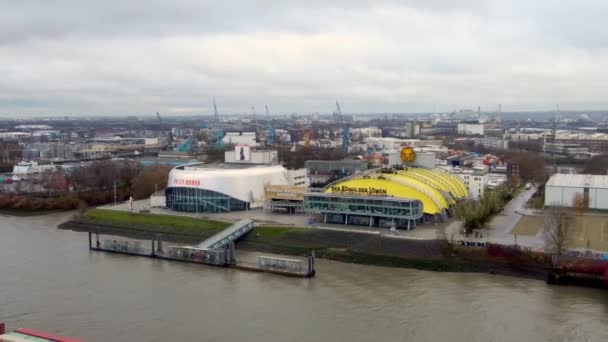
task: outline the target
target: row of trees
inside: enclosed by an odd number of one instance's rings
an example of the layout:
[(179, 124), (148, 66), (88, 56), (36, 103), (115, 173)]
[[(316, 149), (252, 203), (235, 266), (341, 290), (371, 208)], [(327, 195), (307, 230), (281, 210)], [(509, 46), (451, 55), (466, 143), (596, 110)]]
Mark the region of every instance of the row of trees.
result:
[(9, 141), (0, 141), (0, 172), (10, 172), (13, 165), (21, 160), (22, 156), (22, 148), (17, 142)]
[(601, 175), (606, 175), (608, 168), (608, 155), (600, 155), (592, 158), (585, 164), (584, 168), (582, 173), (586, 174)]
[(506, 186), (501, 186), (500, 188), (493, 190), (488, 190), (478, 201), (468, 200), (460, 203), (455, 209), (455, 217), (462, 222), (464, 229), (467, 234), (471, 233), (475, 229), (479, 229), (484, 228), (486, 223), (496, 214), (500, 212), (504, 207), (504, 206), (512, 197), (510, 189)]
[(134, 161), (99, 161), (86, 166), (75, 169), (71, 172), (67, 173), (57, 170), (44, 173), (41, 179), (46, 192), (34, 194), (0, 194), (0, 208), (41, 210), (54, 209), (68, 210), (88, 205), (99, 205), (113, 202), (115, 185), (117, 200), (123, 201), (132, 195), (136, 200), (148, 197), (157, 189), (164, 189), (167, 185), (168, 174), (171, 169), (169, 165), (156, 165), (144, 167)]
[(279, 160), (288, 168), (303, 168), (306, 160), (339, 160), (345, 157), (341, 150), (336, 148), (332, 149), (326, 148), (322, 149), (310, 147), (298, 147), (295, 151), (287, 150), (279, 150), (278, 155)]
[(519, 164), (519, 173), (521, 178), (528, 181), (532, 181), (541, 184), (545, 183), (549, 176), (544, 159), (539, 157), (538, 153), (526, 152), (507, 152), (505, 155), (505, 160), (509, 163)]

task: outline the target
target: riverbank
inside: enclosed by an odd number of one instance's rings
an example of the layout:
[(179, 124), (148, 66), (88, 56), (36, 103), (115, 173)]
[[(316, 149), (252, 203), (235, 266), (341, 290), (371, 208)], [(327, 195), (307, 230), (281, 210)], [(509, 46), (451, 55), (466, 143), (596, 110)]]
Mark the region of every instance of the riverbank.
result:
[(58, 213), (66, 212), (69, 210), (52, 209), (46, 210), (24, 209), (12, 209), (2, 208), (0, 211), (0, 215), (3, 215), (19, 217), (40, 216), (53, 214)]
[[(379, 235), (310, 228), (258, 226), (237, 243), (237, 249), (279, 254), (305, 256), (313, 249), (320, 258), (345, 262), (379, 266), (410, 268), (424, 270), (450, 272), (468, 272), (500, 274), (538, 279), (544, 279), (548, 268), (544, 261), (529, 255), (524, 251), (512, 250), (490, 255), (485, 248), (453, 246), (446, 247), (446, 241), (438, 240), (419, 240), (400, 238), (393, 238)], [(194, 244), (211, 236), (229, 224), (222, 222), (179, 216), (143, 214), (96, 209), (86, 213), (83, 218), (75, 218), (61, 224), (58, 228), (86, 232), (99, 232), (103, 234), (124, 236), (132, 238), (149, 239), (161, 234), (164, 241)]]
[[(237, 248), (242, 250), (290, 255), (305, 256), (313, 249), (318, 257), (332, 260), (369, 265), (408, 268), (431, 271), (489, 273), (516, 276), (543, 280), (548, 270), (545, 260), (539, 260), (519, 250), (510, 250), (490, 256), (485, 248), (452, 246), (446, 249), (446, 241), (438, 240), (417, 240), (387, 237), (378, 235), (310, 228), (258, 226), (237, 243)], [(114, 235), (143, 239), (151, 239), (161, 234), (164, 241), (195, 244), (211, 236), (229, 225), (224, 222), (180, 216), (144, 214), (95, 209), (86, 213), (83, 217), (72, 219), (59, 225), (59, 228), (85, 232), (99, 232), (103, 234)]]

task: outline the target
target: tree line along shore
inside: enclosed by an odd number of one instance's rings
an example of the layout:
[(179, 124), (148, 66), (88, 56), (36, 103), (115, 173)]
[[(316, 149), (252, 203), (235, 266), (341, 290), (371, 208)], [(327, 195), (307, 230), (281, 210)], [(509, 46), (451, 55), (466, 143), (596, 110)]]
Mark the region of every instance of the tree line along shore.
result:
[(129, 160), (117, 161), (102, 160), (77, 168), (69, 173), (59, 170), (46, 171), (41, 174), (33, 176), (32, 182), (40, 183), (43, 191), (29, 191), (25, 189), (15, 192), (0, 192), (0, 210), (24, 211), (25, 212), (55, 210), (67, 210), (78, 209), (83, 211), (90, 206), (94, 206), (111, 203), (115, 200), (121, 202), (126, 200), (130, 197), (137, 199), (147, 198), (158, 189), (165, 189), (171, 166), (161, 165), (143, 166), (136, 161)]

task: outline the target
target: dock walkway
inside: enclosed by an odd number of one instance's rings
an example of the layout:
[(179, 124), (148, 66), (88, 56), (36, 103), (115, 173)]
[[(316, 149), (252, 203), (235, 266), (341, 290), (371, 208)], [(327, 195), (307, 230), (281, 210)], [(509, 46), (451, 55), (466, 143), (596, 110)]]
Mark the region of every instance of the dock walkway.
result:
[(246, 234), (254, 228), (254, 224), (253, 220), (249, 219), (242, 219), (205, 240), (198, 244), (195, 248), (202, 249), (219, 249), (227, 247), (230, 243), (236, 241), (241, 237)]

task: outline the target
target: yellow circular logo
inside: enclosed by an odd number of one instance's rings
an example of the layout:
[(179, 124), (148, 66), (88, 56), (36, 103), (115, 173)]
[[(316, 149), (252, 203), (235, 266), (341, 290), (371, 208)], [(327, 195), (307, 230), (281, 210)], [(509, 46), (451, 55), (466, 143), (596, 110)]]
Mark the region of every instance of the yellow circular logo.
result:
[(412, 147), (406, 147), (404, 148), (403, 148), (400, 155), (401, 159), (401, 161), (407, 163), (415, 161), (416, 156), (415, 153), (415, 152)]

